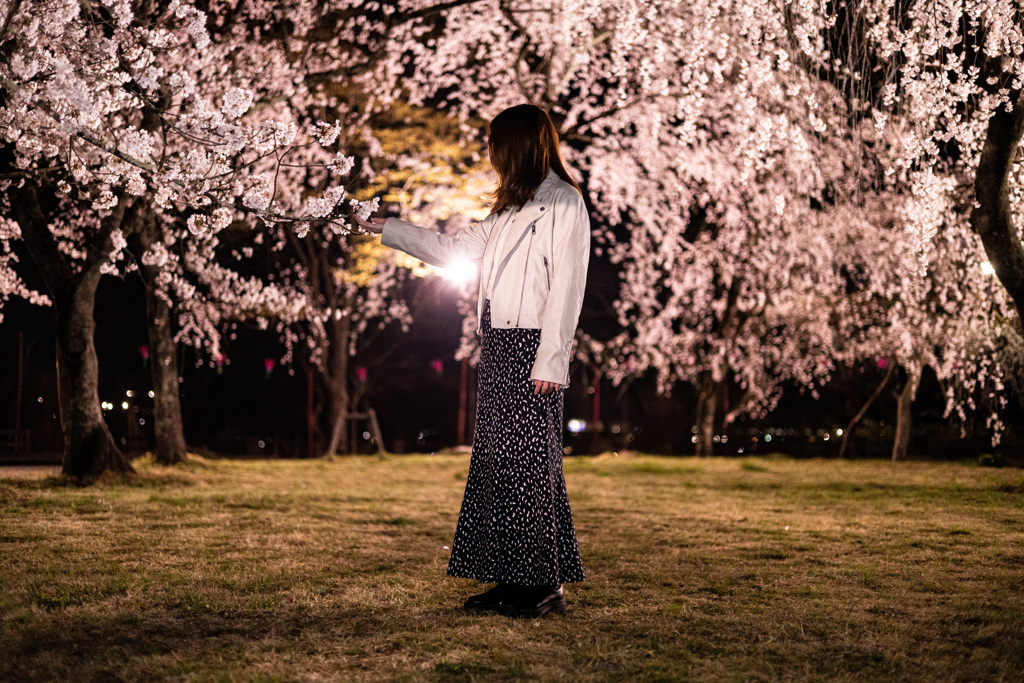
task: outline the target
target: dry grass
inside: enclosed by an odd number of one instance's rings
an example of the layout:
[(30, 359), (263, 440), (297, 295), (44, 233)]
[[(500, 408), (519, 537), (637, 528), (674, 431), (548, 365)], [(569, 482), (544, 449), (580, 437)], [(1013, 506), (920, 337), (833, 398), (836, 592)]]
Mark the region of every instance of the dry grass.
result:
[(1020, 680), (1024, 659), (1024, 472), (953, 464), (619, 457), (567, 459), (566, 474), (589, 581), (566, 588), (570, 614), (533, 622), (467, 614), (458, 607), (478, 586), (443, 575), (469, 460), (464, 456), (359, 458), (325, 461), (202, 461), (169, 471), (144, 462), (137, 483), (76, 489), (31, 472), (0, 481), (0, 680), (221, 680), (225, 681), (318, 680)]

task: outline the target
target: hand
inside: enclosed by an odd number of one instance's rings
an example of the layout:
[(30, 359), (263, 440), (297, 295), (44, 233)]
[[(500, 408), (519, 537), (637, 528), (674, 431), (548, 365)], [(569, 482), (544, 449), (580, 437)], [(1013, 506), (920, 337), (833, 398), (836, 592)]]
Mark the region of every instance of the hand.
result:
[(533, 380), (534, 384), (534, 395), (545, 395), (557, 391), (561, 388), (560, 384), (552, 382), (539, 380)]
[(386, 218), (376, 217), (371, 217), (366, 221), (361, 220), (357, 217), (355, 217), (355, 221), (365, 232), (375, 234), (382, 234), (384, 223), (386, 222)]

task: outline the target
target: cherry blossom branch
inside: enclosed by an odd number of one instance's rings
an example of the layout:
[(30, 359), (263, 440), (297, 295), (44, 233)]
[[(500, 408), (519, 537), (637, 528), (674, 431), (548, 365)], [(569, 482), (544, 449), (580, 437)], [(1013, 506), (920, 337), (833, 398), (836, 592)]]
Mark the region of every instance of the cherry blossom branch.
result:
[[(252, 215), (269, 222), (291, 224), (325, 223), (338, 226), (344, 233), (353, 234), (353, 229), (347, 223), (338, 219), (351, 216), (351, 212), (341, 213), (341, 203), (336, 205), (335, 209), (325, 216), (317, 216), (306, 214), (295, 216), (264, 210), (254, 209), (245, 205), (239, 197), (230, 202), (225, 202), (213, 192), (199, 193), (208, 199), (215, 207), (233, 209)], [(110, 155), (154, 175), (160, 171), (154, 165), (135, 158), (116, 148), (111, 148), (101, 140), (84, 131), (78, 131), (74, 135)], [(182, 189), (190, 189), (188, 184), (175, 178), (171, 183)]]

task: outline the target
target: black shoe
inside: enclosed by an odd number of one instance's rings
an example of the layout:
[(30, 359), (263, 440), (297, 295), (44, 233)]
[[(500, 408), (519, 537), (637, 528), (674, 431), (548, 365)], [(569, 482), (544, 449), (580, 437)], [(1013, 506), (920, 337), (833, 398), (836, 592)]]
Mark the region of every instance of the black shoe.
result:
[(519, 588), (499, 607), (499, 611), (506, 616), (528, 618), (539, 618), (550, 612), (565, 614), (567, 609), (562, 588), (559, 584), (555, 586), (546, 586), (524, 587)]
[(484, 593), (469, 597), (464, 604), (464, 609), (479, 611), (494, 611), (500, 609), (504, 601), (508, 599), (512, 588), (509, 584), (499, 583)]

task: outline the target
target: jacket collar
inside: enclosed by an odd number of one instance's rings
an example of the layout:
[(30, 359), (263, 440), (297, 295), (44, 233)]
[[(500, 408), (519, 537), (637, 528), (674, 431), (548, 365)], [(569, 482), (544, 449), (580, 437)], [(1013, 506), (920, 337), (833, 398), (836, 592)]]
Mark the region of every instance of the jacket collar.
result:
[(532, 201), (544, 201), (554, 188), (558, 185), (561, 180), (557, 174), (552, 170), (550, 169), (536, 191)]
[(528, 224), (533, 222), (545, 215), (551, 210), (551, 193), (558, 185), (561, 180), (554, 171), (550, 170), (547, 175), (537, 189), (532, 199), (528, 201), (524, 205), (519, 211), (520, 222), (524, 221)]

